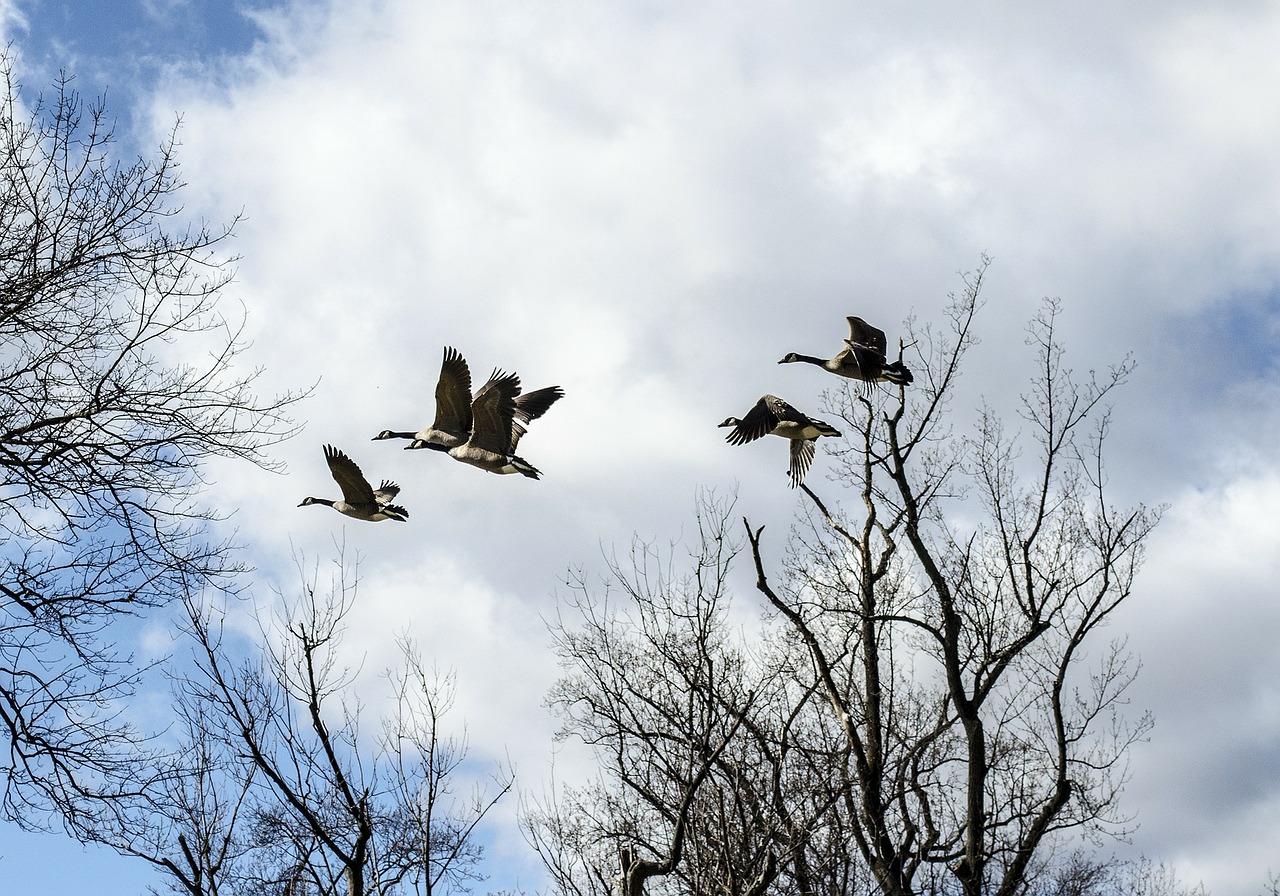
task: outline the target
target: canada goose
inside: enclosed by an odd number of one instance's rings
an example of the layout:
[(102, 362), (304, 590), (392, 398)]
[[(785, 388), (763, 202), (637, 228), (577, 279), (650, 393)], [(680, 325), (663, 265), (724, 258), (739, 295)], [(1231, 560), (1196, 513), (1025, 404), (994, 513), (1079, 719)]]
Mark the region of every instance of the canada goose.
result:
[(765, 394), (744, 418), (728, 417), (719, 427), (734, 427), (725, 440), (734, 445), (746, 444), (770, 433), (790, 440), (790, 457), (789, 476), (792, 487), (798, 486), (809, 469), (816, 450), (816, 439), (821, 436), (838, 437), (840, 432), (825, 422), (808, 417), (785, 401), (773, 395)]
[(357, 519), (374, 522), (390, 519), (403, 522), (407, 520), (408, 512), (405, 508), (389, 503), (398, 495), (400, 487), (385, 479), (375, 491), (364, 476), (357, 464), (341, 451), (330, 445), (324, 445), (324, 453), (331, 473), (343, 493), (343, 498), (338, 501), (307, 496), (298, 506), (322, 504), (330, 506), (342, 514)]
[(850, 337), (844, 340), (846, 347), (831, 359), (826, 360), (793, 352), (787, 354), (777, 363), (807, 362), (821, 367), (838, 375), (870, 383), (886, 381), (905, 386), (913, 382), (913, 375), (900, 361), (886, 362), (886, 338), (884, 332), (855, 316), (846, 317), (850, 332)]
[[(519, 473), (530, 478), (538, 479), (541, 473), (526, 461), (514, 454), (515, 446), (525, 431), (521, 425), (515, 422), (517, 396), (521, 393), (519, 376), (495, 369), (489, 380), (476, 394), (471, 404), (472, 426), (469, 438), (464, 444), (447, 449), (447, 453), (455, 459), (497, 474)], [(409, 448), (429, 447), (416, 439)]]
[[(466, 443), (471, 434), (472, 412), (471, 376), (467, 362), (456, 349), (446, 346), (436, 390), (436, 415), (431, 427), (415, 432), (383, 430), (373, 440), (397, 438), (411, 439), (411, 444), (407, 448), (427, 448), (445, 452)], [(557, 400), (565, 394), (559, 386), (552, 386), (516, 396), (515, 428), (521, 436), (526, 431), (522, 425), (540, 417)]]
[(445, 346), (439, 378), (435, 389), (436, 409), (434, 421), (430, 427), (414, 432), (383, 430), (373, 440), (400, 438), (423, 442), (423, 446), (443, 451), (465, 443), (470, 433), (471, 423), (471, 375), (466, 361), (453, 347)]

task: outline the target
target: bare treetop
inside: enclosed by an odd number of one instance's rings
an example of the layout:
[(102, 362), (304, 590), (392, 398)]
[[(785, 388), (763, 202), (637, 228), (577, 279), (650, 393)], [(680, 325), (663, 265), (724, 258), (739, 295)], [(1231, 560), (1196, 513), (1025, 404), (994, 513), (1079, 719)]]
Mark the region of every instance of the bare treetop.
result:
[(1111, 396), (1130, 371), (1127, 359), (1104, 375), (1073, 378), (1055, 329), (1060, 307), (1048, 301), (1029, 328), (1034, 361), (1016, 433), (985, 407), (972, 434), (955, 431), (951, 406), (979, 309), (985, 258), (936, 329), (909, 324), (897, 354), (911, 350), (911, 390), (840, 389), (828, 394), (844, 435), (831, 485), (799, 484), (805, 500), (780, 563), (769, 554), (761, 520), (742, 520), (757, 587), (767, 602), (763, 644), (750, 645), (726, 624), (733, 545), (726, 502), (703, 502), (691, 573), (679, 578), (646, 547), (611, 565), (601, 584), (575, 576), (571, 618), (553, 624), (566, 673), (550, 696), (566, 732), (597, 749), (601, 775), (587, 787), (561, 789), (527, 815), (530, 836), (561, 893), (791, 893), (1021, 895), (1035, 882), (1069, 880), (1074, 870), (1051, 858), (1064, 837), (1125, 835), (1130, 822), (1119, 803), (1130, 747), (1150, 729), (1147, 714), (1124, 717), (1125, 694), (1138, 668), (1121, 641), (1105, 642), (1098, 632), (1130, 594), (1159, 510), (1116, 507), (1108, 500), (1103, 460)]
[(232, 276), (226, 243), (231, 227), (213, 229), (184, 222), (172, 133), (152, 158), (120, 162), (103, 102), (84, 102), (65, 79), (26, 109), (8, 59), (0, 60), (0, 478), (0, 650), (9, 673), (0, 681), (1, 735), (9, 742), (0, 769), (8, 816), (30, 823), (25, 807), (69, 806), (122, 772), (112, 757), (116, 739), (128, 734), (112, 722), (108, 704), (128, 692), (137, 670), (113, 650), (105, 629), (113, 615), (161, 604), (202, 586), (229, 587), (237, 565), (228, 544), (212, 539), (207, 525), (217, 514), (200, 502), (207, 458), (224, 455), (274, 467), (264, 449), (295, 432), (287, 413), (299, 393), (260, 399), (252, 390), (260, 371), (242, 368), (242, 319), (225, 316), (221, 296)]

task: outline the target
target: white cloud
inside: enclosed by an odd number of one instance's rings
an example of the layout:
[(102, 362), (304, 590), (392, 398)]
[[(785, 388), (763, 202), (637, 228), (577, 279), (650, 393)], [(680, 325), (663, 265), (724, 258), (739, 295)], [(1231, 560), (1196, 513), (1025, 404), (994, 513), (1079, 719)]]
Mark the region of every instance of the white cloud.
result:
[[(1077, 369), (1114, 362), (1129, 348), (1147, 349), (1129, 394), (1120, 394), (1114, 468), (1123, 491), (1153, 501), (1176, 499), (1143, 586), (1178, 595), (1154, 616), (1132, 618), (1149, 696), (1161, 720), (1133, 787), (1153, 850), (1194, 848), (1165, 819), (1177, 817), (1158, 794), (1185, 793), (1195, 817), (1179, 828), (1204, 838), (1188, 862), (1209, 869), (1228, 841), (1210, 834), (1223, 817), (1243, 805), (1238, 791), (1219, 790), (1220, 777), (1188, 793), (1167, 781), (1213, 765), (1214, 749), (1248, 763), (1273, 655), (1247, 602), (1210, 614), (1198, 586), (1224, 555), (1260, 562), (1276, 547), (1265, 533), (1264, 502), (1244, 500), (1274, 481), (1245, 479), (1216, 465), (1219, 431), (1248, 433), (1249, 404), (1198, 396), (1213, 423), (1187, 430), (1188, 349), (1157, 338), (1193, 339), (1197, 321), (1238, 291), (1276, 282), (1272, 218), (1280, 168), (1267, 154), (1279, 79), (1268, 77), (1277, 23), (1273, 11), (1109, 13), (1102, 45), (1090, 18), (1004, 11), (971, 21), (883, 15), (855, 23), (831, 6), (781, 22), (761, 9), (460, 4), (301, 7), (270, 22), (271, 40), (211, 90), (199, 79), (175, 82), (156, 105), (185, 110), (182, 160), (202, 208), (244, 208), (241, 291), (273, 378), (322, 379), (303, 438), (282, 448), (292, 473), (270, 485), (230, 479), (224, 484), (253, 511), (240, 519), (260, 551), (289, 533), (314, 549), (340, 524), (375, 566), (355, 643), (372, 656), (408, 623), (459, 670), (460, 703), (477, 743), (510, 731), (546, 731), (537, 692), (555, 676), (543, 629), (556, 577), (570, 564), (596, 562), (599, 546), (678, 531), (698, 482), (743, 485), (752, 515), (790, 512), (782, 459), (765, 445), (726, 449), (714, 424), (772, 390), (816, 412), (827, 383), (774, 364), (787, 349), (823, 351), (840, 337), (841, 317), (855, 310), (888, 325), (911, 311), (932, 319), (982, 249), (996, 254), (972, 386), (1000, 401), (1029, 362), (1021, 330), (1042, 294), (1065, 299), (1064, 331)], [(376, 430), (424, 425), (443, 343), (460, 347), (481, 380), (492, 366), (516, 368), (530, 388), (556, 383), (567, 398), (534, 426), (521, 448), (546, 477), (540, 483), (486, 475), (367, 441)], [(370, 475), (400, 480), (412, 523), (345, 526), (330, 512), (279, 506), (332, 487), (318, 451), (323, 440), (348, 449)], [(1273, 568), (1235, 564), (1221, 576), (1255, 601)], [(1180, 488), (1186, 476), (1224, 485), (1198, 500)], [(1197, 734), (1193, 716), (1208, 713), (1220, 737)]]
[(1280, 630), (1280, 607), (1275, 600), (1276, 583), (1280, 578), (1280, 532), (1272, 523), (1280, 496), (1280, 473), (1271, 470), (1244, 474), (1224, 486), (1182, 492), (1154, 538), (1138, 591), (1115, 626), (1131, 633), (1130, 644), (1143, 658), (1143, 671), (1134, 691), (1135, 704), (1153, 708), (1157, 723), (1150, 743), (1139, 749), (1130, 796), (1142, 814), (1137, 846), (1176, 857), (1191, 877), (1204, 877), (1215, 893), (1253, 893), (1263, 885), (1266, 870), (1279, 871), (1274, 852), (1280, 785), (1280, 651), (1273, 633)]
[(878, 186), (894, 192), (934, 188), (947, 204), (970, 202), (976, 183), (974, 173), (964, 170), (965, 158), (998, 131), (999, 111), (990, 107), (994, 84), (982, 83), (982, 73), (971, 60), (939, 54), (901, 51), (851, 78), (830, 98), (834, 122), (820, 137), (819, 171), (853, 200)]
[[(1257, 341), (1233, 356), (1232, 312), (1257, 333), (1276, 326), (1277, 234), (1280, 15), (1272, 4), (1108, 4), (1052, 8), (807, 5), (784, 16), (767, 4), (386, 3), (297, 3), (255, 15), (264, 37), (247, 56), (174, 73), (152, 102), (157, 129), (183, 111), (180, 153), (189, 211), (221, 220), (245, 209), (234, 248), (243, 255), (236, 284), (269, 388), (320, 382), (301, 437), (279, 448), (288, 476), (217, 465), (217, 491), (268, 580), (288, 583), (291, 546), (322, 556), (338, 531), (368, 559), (353, 647), (377, 658), (404, 625), (459, 673), (460, 705), (477, 745), (496, 737), (534, 754), (546, 729), (538, 694), (556, 672), (539, 619), (564, 568), (597, 562), (600, 546), (679, 531), (696, 485), (742, 486), (744, 508), (777, 531), (793, 508), (781, 445), (725, 446), (715, 424), (771, 391), (816, 414), (824, 377), (775, 365), (784, 352), (837, 349), (845, 313), (860, 313), (894, 331), (909, 312), (933, 320), (982, 250), (996, 256), (968, 388), (1007, 403), (1029, 361), (1022, 328), (1043, 295), (1062, 296), (1070, 362), (1079, 370), (1104, 366), (1136, 348), (1141, 366), (1117, 403), (1113, 472), (1124, 495), (1174, 503), (1143, 578), (1128, 624), (1147, 664), (1141, 684), (1159, 720), (1132, 789), (1148, 823), (1150, 849), (1180, 849), (1218, 896), (1253, 892), (1222, 869), (1258, 860), (1216, 828), (1252, 845), (1275, 830), (1266, 806), (1227, 786), (1217, 756), (1260, 770), (1259, 733), (1273, 731), (1275, 652), (1259, 634), (1276, 628), (1265, 598), (1274, 575), (1275, 358)], [(558, 383), (567, 393), (520, 445), (545, 479), (500, 478), (369, 438), (378, 430), (426, 424), (443, 344), (462, 349), (478, 382), (496, 365), (520, 371), (528, 389)], [(335, 490), (319, 450), (326, 441), (346, 449), (372, 478), (398, 479), (411, 522), (362, 525), (297, 501)], [(1253, 818), (1255, 840), (1224, 822)]]

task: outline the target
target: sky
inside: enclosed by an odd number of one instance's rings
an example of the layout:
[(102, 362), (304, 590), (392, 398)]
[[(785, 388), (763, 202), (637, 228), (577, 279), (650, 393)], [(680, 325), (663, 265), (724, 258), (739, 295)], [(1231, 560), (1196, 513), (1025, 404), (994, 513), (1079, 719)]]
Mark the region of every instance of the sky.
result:
[[(558, 670), (546, 626), (569, 569), (601, 570), (604, 553), (638, 535), (666, 542), (688, 531), (698, 488), (738, 493), (738, 507), (782, 539), (798, 507), (779, 444), (729, 448), (715, 424), (771, 391), (816, 414), (824, 381), (774, 362), (789, 350), (824, 355), (839, 347), (845, 314), (859, 314), (895, 336), (905, 318), (940, 322), (947, 295), (989, 254), (979, 345), (964, 379), (967, 399), (1012, 408), (1033, 361), (1024, 329), (1046, 295), (1061, 299), (1069, 364), (1081, 372), (1134, 356), (1138, 368), (1115, 400), (1109, 470), (1115, 500), (1167, 506), (1135, 594), (1111, 627), (1143, 660), (1130, 703), (1156, 716), (1150, 741), (1137, 747), (1124, 804), (1140, 824), (1123, 854), (1147, 854), (1218, 896), (1255, 896), (1280, 863), (1280, 606), (1275, 593), (1280, 564), (1280, 294), (1280, 4), (1272, 2), (979, 3), (559, 2), (368, 0), (70, 2), (5, 0), (3, 30), (29, 90), (70, 72), (85, 95), (105, 93), (127, 150), (149, 153), (177, 120), (186, 212), (212, 222), (236, 217), (237, 277), (226, 296), (243, 313), (264, 392), (317, 384), (298, 414), (306, 430), (274, 450), (284, 476), (229, 464), (214, 467), (209, 502), (230, 510), (264, 598), (295, 585), (294, 554), (326, 563), (339, 543), (361, 556), (360, 613), (346, 643), (374, 669), (393, 660), (393, 636), (407, 630), (459, 683), (457, 708), (477, 757), (512, 755), (523, 787), (537, 792), (549, 775), (555, 723), (541, 703)], [(567, 394), (520, 444), (543, 480), (490, 476), (370, 436), (428, 424), (442, 345), (461, 350), (479, 383), (493, 366), (519, 371), (527, 389), (559, 384)], [(0, 827), (0, 878), (48, 893), (136, 893), (155, 880), (137, 862)], [(320, 446), (341, 446), (373, 477), (399, 481), (410, 524), (361, 524), (297, 501), (334, 494)], [(487, 836), (505, 879), (536, 887), (539, 869), (509, 821), (514, 801)], [(159, 653), (169, 643), (165, 619), (156, 619), (140, 644)], [(831, 489), (821, 448), (808, 481)]]

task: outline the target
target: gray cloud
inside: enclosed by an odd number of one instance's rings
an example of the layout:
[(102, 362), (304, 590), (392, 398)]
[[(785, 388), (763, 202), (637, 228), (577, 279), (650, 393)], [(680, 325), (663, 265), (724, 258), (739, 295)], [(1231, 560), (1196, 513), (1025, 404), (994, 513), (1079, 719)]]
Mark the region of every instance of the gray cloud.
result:
[[(190, 212), (223, 219), (243, 208), (237, 290), (270, 384), (319, 383), (303, 436), (280, 449), (289, 476), (220, 468), (215, 499), (241, 508), (236, 521), (266, 579), (287, 582), (290, 544), (322, 556), (338, 530), (367, 558), (361, 596), (370, 610), (351, 644), (377, 656), (403, 621), (460, 680), (460, 706), (479, 749), (510, 747), (534, 785), (551, 752), (537, 697), (556, 673), (539, 617), (553, 607), (556, 582), (571, 564), (598, 565), (601, 545), (679, 534), (698, 485), (740, 490), (744, 506), (780, 531), (794, 509), (780, 452), (728, 449), (713, 424), (772, 390), (816, 414), (825, 379), (774, 364), (789, 349), (820, 354), (838, 346), (844, 314), (861, 313), (894, 334), (907, 314), (932, 321), (984, 250), (995, 255), (968, 392), (1009, 407), (1032, 360), (1022, 330), (1043, 296), (1061, 296), (1070, 363), (1099, 369), (1134, 351), (1140, 366), (1116, 404), (1111, 471), (1118, 497), (1173, 505), (1128, 613), (1113, 626), (1145, 657), (1137, 703), (1155, 709), (1158, 728), (1137, 755), (1129, 804), (1144, 825), (1136, 845), (1203, 879), (1217, 896), (1251, 895), (1266, 878), (1265, 847), (1280, 838), (1275, 745), (1274, 573), (1280, 535), (1266, 510), (1275, 506), (1276, 370), (1280, 106), (1280, 15), (1271, 4), (1103, 4), (1057, 8), (808, 5), (801, 10), (651, 3), (608, 6), (385, 2), (293, 5), (257, 15), (265, 39), (214, 70), (189, 61), (156, 85), (150, 109), (161, 130), (183, 110), (182, 155)], [(481, 380), (494, 365), (518, 370), (529, 388), (558, 383), (568, 396), (532, 427), (521, 451), (546, 473), (541, 483), (486, 475), (369, 438), (380, 429), (425, 425), (443, 344), (460, 348)], [(410, 525), (346, 526), (333, 514), (292, 504), (331, 485), (320, 443), (341, 445), (373, 476), (399, 479)]]
[[(1210, 12), (1189, 6), (1073, 16), (1000, 10), (939, 20), (921, 11), (855, 20), (833, 6), (793, 18), (659, 6), (484, 15), (390, 4), (380, 28), (359, 11), (277, 34), (280, 44), (249, 60), (230, 90), (211, 93), (192, 81), (170, 85), (158, 107), (186, 109), (184, 162), (212, 208), (248, 207), (241, 238), (251, 323), (271, 335), (276, 376), (323, 377), (306, 436), (286, 448), (294, 482), (321, 477), (318, 441), (335, 440), (402, 480), (415, 527), (358, 535), (369, 556), (404, 557), (419, 543), (449, 558), (462, 591), (508, 608), (473, 629), (520, 658), (523, 680), (549, 682), (555, 673), (533, 617), (552, 606), (554, 583), (570, 564), (598, 565), (599, 545), (678, 533), (696, 485), (740, 486), (745, 507), (780, 524), (792, 511), (779, 456), (724, 448), (712, 424), (770, 390), (817, 411), (824, 380), (773, 364), (788, 349), (821, 353), (835, 343), (844, 313), (861, 312), (892, 329), (908, 313), (930, 321), (984, 249), (996, 255), (969, 390), (1009, 406), (1031, 361), (1022, 330), (1043, 295), (1062, 296), (1070, 361), (1082, 371), (1137, 353), (1139, 369), (1117, 403), (1112, 473), (1125, 499), (1206, 505), (1201, 515), (1170, 517), (1123, 627), (1145, 659), (1141, 701), (1158, 712), (1154, 739), (1138, 753), (1129, 805), (1146, 825), (1137, 843), (1229, 896), (1256, 888), (1267, 869), (1236, 878), (1222, 871), (1276, 839), (1271, 825), (1221, 826), (1279, 793), (1265, 699), (1276, 653), (1257, 632), (1276, 629), (1256, 615), (1270, 582), (1229, 561), (1242, 549), (1230, 539), (1190, 554), (1212, 531), (1252, 531), (1251, 557), (1275, 556), (1279, 536), (1241, 495), (1268, 476), (1275, 424), (1274, 331), (1279, 168), (1273, 160), (1276, 13), (1255, 6)], [(530, 386), (559, 383), (569, 394), (521, 445), (547, 475), (541, 483), (500, 481), (361, 441), (385, 425), (422, 425), (442, 343), (461, 347), (481, 377), (493, 364), (517, 368)], [(465, 711), (474, 728), (501, 737), (505, 717), (538, 731), (527, 693), (505, 706), (478, 687)], [(365, 587), (371, 600), (401, 606), (415, 588), (385, 559)], [(311, 545), (328, 538), (335, 521), (317, 516), (287, 526)], [(515, 734), (505, 740), (536, 769), (547, 746)], [(430, 605), (452, 590), (439, 576), (414, 599)], [(441, 658), (471, 675), (465, 656), (440, 639)], [(502, 536), (501, 560), (474, 532)]]

